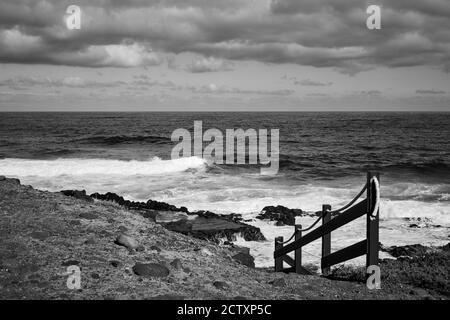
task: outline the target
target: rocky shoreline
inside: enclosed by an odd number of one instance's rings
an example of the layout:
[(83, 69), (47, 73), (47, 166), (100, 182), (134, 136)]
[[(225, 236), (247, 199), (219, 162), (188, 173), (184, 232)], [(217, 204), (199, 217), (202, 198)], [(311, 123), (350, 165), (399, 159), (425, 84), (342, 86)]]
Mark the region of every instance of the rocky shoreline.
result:
[[(224, 217), (214, 213), (200, 211), (191, 213), (185, 208), (178, 208), (165, 203), (150, 201), (146, 203), (128, 202), (119, 196), (111, 194), (89, 196), (82, 192), (46, 192), (22, 185), (19, 180), (0, 177), (0, 299), (359, 299), (448, 299), (448, 251), (440, 249), (419, 257), (403, 258), (381, 263), (382, 273), (390, 276), (383, 281), (382, 290), (370, 290), (360, 281), (349, 274), (338, 281), (317, 275), (305, 276), (293, 274), (274, 273), (272, 269), (255, 269), (247, 249), (237, 247), (223, 240), (243, 232), (253, 239), (258, 238), (258, 232), (241, 221), (239, 216)], [(67, 288), (67, 269), (71, 266), (78, 266), (81, 270), (81, 289), (75, 290)], [(435, 269), (430, 280), (425, 273)], [(403, 255), (402, 249), (390, 249)], [(406, 277), (408, 271), (414, 270), (413, 274)]]
[(90, 195), (86, 194), (85, 190), (64, 190), (60, 192), (66, 195), (90, 202), (94, 199), (116, 203), (128, 209), (136, 211), (144, 217), (148, 218), (170, 230), (201, 239), (213, 241), (217, 243), (221, 241), (234, 241), (237, 235), (241, 236), (247, 241), (260, 241), (265, 240), (264, 236), (259, 228), (243, 223), (241, 215), (237, 214), (223, 215), (208, 211), (199, 211), (191, 212), (185, 207), (177, 207), (168, 203), (151, 200), (144, 202), (129, 201), (114, 193), (108, 193), (104, 194), (94, 193)]

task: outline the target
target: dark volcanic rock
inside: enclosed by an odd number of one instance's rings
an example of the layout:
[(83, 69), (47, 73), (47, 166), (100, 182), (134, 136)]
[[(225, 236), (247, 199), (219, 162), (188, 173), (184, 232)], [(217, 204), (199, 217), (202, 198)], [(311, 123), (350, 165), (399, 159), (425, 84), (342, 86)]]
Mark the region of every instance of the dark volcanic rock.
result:
[(264, 236), (261, 232), (259, 228), (239, 222), (232, 221), (232, 218), (221, 216), (211, 212), (202, 212), (194, 219), (186, 220), (182, 220), (165, 224), (164, 225), (167, 229), (202, 239), (218, 242), (222, 239), (226, 239), (230, 241), (235, 240), (237, 234), (241, 234), (246, 241), (254, 241), (265, 240)]
[(140, 263), (136, 263), (133, 267), (133, 269), (134, 273), (140, 276), (152, 278), (150, 277), (167, 277), (170, 273), (169, 269), (163, 265), (155, 263), (150, 263), (146, 264)]
[(260, 214), (255, 218), (262, 220), (278, 221), (276, 223), (282, 223), (286, 225), (295, 225), (295, 217), (304, 215), (302, 209), (290, 209), (286, 207), (282, 206), (268, 206), (264, 207)]
[[(109, 192), (105, 194), (94, 193), (90, 195), (91, 198), (106, 201), (111, 201), (130, 209), (139, 210), (140, 214), (157, 222), (170, 230), (202, 239), (212, 240), (217, 242), (224, 238), (231, 241), (235, 240), (237, 234), (241, 234), (246, 241), (258, 241), (266, 239), (259, 228), (242, 223), (242, 218), (240, 214), (221, 215), (208, 211), (199, 211), (190, 213), (185, 206), (179, 208), (164, 202), (149, 200), (145, 203), (126, 200), (117, 194)], [(186, 219), (186, 214), (198, 216), (191, 220)], [(75, 196), (74, 192), (67, 192), (67, 195)], [(173, 217), (169, 217), (171, 212), (173, 212)]]
[(62, 190), (61, 193), (67, 196), (71, 196), (72, 197), (90, 202), (93, 202), (93, 199), (88, 195), (87, 195), (85, 190)]
[(248, 253), (240, 252), (238, 253), (232, 257), (235, 260), (248, 267), (255, 268), (254, 258), (249, 254)]
[(169, 203), (155, 201), (153, 200), (148, 200), (146, 203), (147, 210), (148, 209), (166, 211), (180, 211), (188, 213), (187, 208), (183, 207), (181, 208), (177, 208), (176, 206), (168, 204)]
[(424, 246), (420, 244), (415, 244), (413, 245), (398, 246), (386, 247), (381, 246), (381, 250), (386, 252), (395, 257), (407, 256), (410, 257), (422, 256), (431, 251), (429, 250), (432, 250), (428, 247)]
[(126, 200), (122, 197), (114, 193), (109, 192), (105, 194), (95, 193), (91, 194), (90, 197), (95, 199), (114, 202), (124, 206), (130, 209), (139, 210), (150, 211), (175, 211), (188, 212), (187, 208), (184, 207), (178, 208), (175, 206), (164, 202), (160, 202), (152, 200), (148, 200), (147, 202), (138, 202)]

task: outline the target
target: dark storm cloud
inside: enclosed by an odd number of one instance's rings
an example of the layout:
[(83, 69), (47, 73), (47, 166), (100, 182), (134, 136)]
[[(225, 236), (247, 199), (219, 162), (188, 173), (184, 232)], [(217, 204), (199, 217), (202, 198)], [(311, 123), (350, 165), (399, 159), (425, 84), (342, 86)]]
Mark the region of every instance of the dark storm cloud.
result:
[(124, 67), (159, 64), (165, 62), (164, 55), (191, 52), (205, 56), (185, 67), (189, 72), (205, 72), (226, 70), (231, 68), (219, 62), (231, 60), (251, 60), (277, 64), (290, 63), (320, 67), (332, 67), (348, 73), (353, 73), (379, 66), (395, 67), (425, 65), (435, 66), (450, 71), (450, 0), (415, 1), (399, 0), (393, 1), (379, 0), (369, 3), (382, 5), (382, 30), (370, 31), (365, 26), (367, 2), (358, 0), (284, 0), (260, 1), (234, 0), (230, 1), (190, 0), (149, 1), (139, 0), (109, 0), (77, 1), (83, 11), (81, 31), (66, 31), (63, 19), (66, 7), (73, 1), (7, 0), (0, 2), (0, 62), (60, 64), (93, 67), (117, 66)]

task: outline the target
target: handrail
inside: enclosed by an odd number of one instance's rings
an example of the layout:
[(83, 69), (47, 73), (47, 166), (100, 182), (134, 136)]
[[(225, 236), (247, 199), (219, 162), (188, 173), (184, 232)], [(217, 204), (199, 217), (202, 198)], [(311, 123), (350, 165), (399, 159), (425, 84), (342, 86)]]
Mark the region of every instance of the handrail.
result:
[(303, 232), (311, 230), (323, 217), (323, 216), (329, 212), (330, 214), (334, 214), (342, 211), (347, 209), (349, 207), (354, 204), (357, 199), (362, 195), (367, 188), (367, 182), (365, 185), (355, 198), (342, 208), (335, 210), (326, 212), (322, 212), (318, 219), (314, 221), (314, 223), (308, 227), (303, 229), (296, 229), (292, 235), (288, 240), (281, 242), (276, 240), (278, 243), (285, 244), (291, 241), (295, 236), (296, 232), (300, 231)]
[(368, 186), (367, 183), (366, 183), (362, 189), (353, 200), (348, 203), (348, 204), (341, 208), (336, 210), (330, 211), (329, 211), (331, 214), (340, 212), (344, 210), (345, 210), (356, 202), (356, 201), (366, 190)]
[[(293, 271), (304, 274), (308, 271), (301, 266), (302, 247), (322, 237), (322, 253), (321, 266), (323, 274), (328, 274), (331, 266), (348, 260), (366, 254), (366, 266), (378, 264), (379, 238), (379, 217), (380, 195), (380, 186), (378, 174), (374, 173), (368, 172), (367, 177), (367, 182), (360, 192), (347, 204), (341, 208), (332, 211), (330, 205), (323, 205), (321, 213), (318, 218), (313, 224), (306, 228), (302, 229), (301, 225), (296, 225), (294, 233), (287, 241), (283, 241), (283, 237), (277, 237), (275, 240), (275, 250), (274, 254), (275, 262), (275, 271), (281, 271), (288, 272)], [(366, 239), (331, 254), (331, 232), (356, 219), (363, 215), (367, 215), (367, 228)], [(322, 225), (302, 236), (302, 232), (310, 230), (322, 219)], [(367, 197), (363, 200), (355, 204), (365, 191), (367, 191)], [(283, 269), (283, 261), (289, 264), (292, 268)], [(295, 251), (295, 259), (293, 259), (286, 254)], [(331, 218), (331, 214), (337, 214), (335, 217)], [(291, 241), (295, 236), (295, 241)], [(292, 242), (285, 246), (288, 242)]]

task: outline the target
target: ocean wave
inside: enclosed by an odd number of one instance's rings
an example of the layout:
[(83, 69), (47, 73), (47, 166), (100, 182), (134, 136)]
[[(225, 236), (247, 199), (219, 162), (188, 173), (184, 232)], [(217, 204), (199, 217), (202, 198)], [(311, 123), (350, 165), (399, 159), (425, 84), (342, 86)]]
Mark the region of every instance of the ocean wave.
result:
[(159, 144), (167, 143), (171, 142), (171, 138), (167, 137), (148, 135), (136, 135), (132, 136), (122, 135), (115, 135), (113, 136), (93, 136), (72, 140), (72, 142), (78, 142), (90, 144), (98, 144), (111, 145), (129, 143), (143, 143), (141, 142)]
[(128, 176), (139, 175), (143, 176), (164, 174), (182, 172), (191, 169), (199, 169), (206, 166), (206, 161), (197, 157), (191, 157), (169, 160), (163, 160), (156, 157), (146, 161), (141, 161), (133, 160), (129, 161), (100, 159), (75, 159), (36, 160), (7, 158), (0, 160), (0, 174), (7, 176), (11, 176), (24, 177), (28, 176), (49, 177), (55, 177), (65, 175), (69, 176), (92, 175), (117, 176)]
[(409, 170), (421, 172), (430, 171), (442, 173), (445, 172), (450, 172), (450, 164), (448, 161), (442, 160), (433, 159), (428, 161), (420, 161), (414, 162), (410, 161), (396, 164), (392, 164), (386, 165), (381, 168), (391, 170)]

